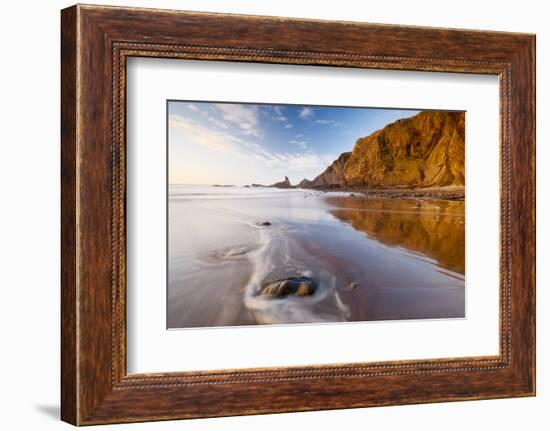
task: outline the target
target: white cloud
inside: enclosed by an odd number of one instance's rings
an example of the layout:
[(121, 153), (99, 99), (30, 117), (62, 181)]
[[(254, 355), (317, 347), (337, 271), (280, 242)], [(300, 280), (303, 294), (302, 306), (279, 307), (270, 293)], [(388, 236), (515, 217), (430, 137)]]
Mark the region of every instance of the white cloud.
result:
[(336, 122), (333, 120), (327, 120), (319, 119), (314, 121), (316, 122), (314, 123), (319, 124), (326, 125), (330, 124), (334, 124)]
[[(262, 112), (269, 117), (274, 121), (284, 122), (286, 123), (288, 122), (288, 118), (284, 115), (282, 107), (278, 106), (273, 106), (272, 105), (271, 110), (265, 108)], [(288, 128), (292, 127), (291, 125), (290, 127), (286, 127)], [(274, 112), (274, 115), (271, 113)]]
[(234, 151), (238, 149), (237, 147), (240, 142), (238, 138), (232, 136), (226, 133), (218, 133), (207, 127), (177, 115), (171, 115), (169, 124), (170, 126), (170, 131), (176, 131), (182, 134), (187, 139), (194, 143), (212, 148), (217, 150)]
[(224, 129), (228, 129), (229, 127), (226, 122), (217, 119), (212, 116), (208, 116), (208, 120), (210, 121), (217, 126)]
[(335, 158), (331, 155), (324, 156), (305, 151), (308, 149), (306, 140), (291, 140), (290, 142), (300, 147), (300, 151), (281, 153), (271, 153), (255, 142), (234, 135), (226, 131), (217, 131), (181, 116), (174, 114), (169, 117), (170, 133), (176, 132), (188, 142), (207, 147), (216, 151), (222, 150), (233, 154), (242, 159), (261, 163), (267, 169), (277, 169), (283, 172), (300, 172), (312, 170), (321, 172)]
[(222, 103), (218, 103), (207, 106), (212, 113), (206, 115), (213, 123), (222, 128), (231, 130), (235, 133), (246, 136), (253, 136), (259, 138), (263, 138), (263, 132), (259, 124), (259, 116), (262, 111), (257, 106), (251, 105), (228, 104)]
[(262, 138), (263, 136), (262, 132), (260, 130), (256, 129), (246, 129), (241, 131), (241, 133), (246, 136), (253, 136), (258, 138)]
[(314, 112), (312, 108), (307, 107), (303, 107), (299, 114), (300, 118), (304, 119), (308, 119), (314, 116)]
[(234, 124), (248, 134), (259, 136), (261, 132), (257, 129), (258, 123), (258, 118), (259, 112), (256, 106), (251, 106), (236, 104), (213, 104), (221, 113), (222, 118), (226, 121)]
[(189, 109), (193, 111), (198, 111), (198, 109), (195, 104), (190, 103), (186, 105), (188, 109)]
[(343, 126), (343, 124), (342, 122), (331, 119), (326, 120), (324, 119), (319, 119), (315, 120), (316, 125), (317, 124), (326, 125), (331, 125), (332, 127), (336, 127)]
[(283, 127), (286, 129), (292, 128), (293, 127), (292, 124), (288, 123)]
[[(267, 149), (260, 140), (262, 132), (259, 115), (263, 115), (263, 110), (247, 106), (240, 109), (230, 105), (217, 104), (216, 108), (203, 109), (201, 105), (197, 105), (198, 112), (208, 112), (207, 116), (193, 119), (186, 116), (173, 113), (169, 118), (170, 145), (175, 145), (183, 150), (186, 157), (181, 156), (181, 164), (189, 163), (189, 157), (211, 158), (214, 165), (218, 163), (218, 168), (212, 172), (203, 173), (203, 176), (195, 175), (191, 179), (186, 177), (185, 181), (211, 183), (222, 182), (244, 184), (255, 182), (270, 184), (287, 174), (293, 182), (305, 177), (312, 177), (323, 171), (336, 157), (332, 155), (315, 154), (309, 146), (304, 134), (296, 134), (294, 139), (287, 141), (295, 147), (289, 146), (287, 152), (275, 152)], [(290, 129), (292, 125), (287, 122), (279, 125)], [(187, 175), (182, 167), (182, 176)], [(270, 117), (274, 114), (271, 110)]]
[(317, 172), (321, 172), (335, 159), (330, 155), (321, 156), (316, 154), (301, 152), (303, 153), (297, 153), (280, 155), (282, 159), (281, 161), (283, 165), (290, 173), (295, 172), (312, 171)]
[(289, 143), (297, 145), (304, 150), (308, 148), (307, 143), (305, 140), (290, 140)]

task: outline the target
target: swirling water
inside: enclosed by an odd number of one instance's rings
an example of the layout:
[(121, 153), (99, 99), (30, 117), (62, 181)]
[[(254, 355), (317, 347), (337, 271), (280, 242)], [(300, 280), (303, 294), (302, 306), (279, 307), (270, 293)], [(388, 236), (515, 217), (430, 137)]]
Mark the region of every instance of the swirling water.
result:
[[(171, 185), (169, 189), (168, 246), (168, 328), (248, 325), (464, 317), (464, 202), (402, 199), (380, 199), (352, 196), (348, 193), (325, 193), (299, 189), (283, 190), (268, 188)], [(261, 286), (273, 278), (307, 276), (316, 279), (319, 285), (312, 296), (301, 297), (292, 295), (274, 299), (260, 294)]]

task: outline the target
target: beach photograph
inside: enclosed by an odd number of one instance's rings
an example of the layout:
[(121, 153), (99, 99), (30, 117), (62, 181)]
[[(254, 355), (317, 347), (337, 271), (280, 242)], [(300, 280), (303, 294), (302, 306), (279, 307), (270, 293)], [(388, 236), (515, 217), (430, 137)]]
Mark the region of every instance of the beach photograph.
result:
[(168, 100), (167, 105), (167, 329), (429, 319), (465, 318), (465, 112), (410, 109)]

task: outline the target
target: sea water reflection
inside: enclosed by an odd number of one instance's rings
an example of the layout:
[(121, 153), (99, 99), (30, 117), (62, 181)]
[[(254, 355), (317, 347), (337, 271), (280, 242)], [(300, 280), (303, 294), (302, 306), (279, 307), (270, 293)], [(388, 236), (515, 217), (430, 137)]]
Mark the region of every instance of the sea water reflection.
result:
[[(464, 317), (464, 202), (409, 199), (374, 199), (339, 193), (321, 193), (304, 190), (254, 190), (237, 187), (221, 188), (190, 186), (171, 186), (169, 196), (168, 327), (173, 328), (249, 325)], [(277, 278), (304, 275), (318, 280), (319, 286), (313, 295), (306, 297), (265, 298), (260, 293), (261, 284)]]

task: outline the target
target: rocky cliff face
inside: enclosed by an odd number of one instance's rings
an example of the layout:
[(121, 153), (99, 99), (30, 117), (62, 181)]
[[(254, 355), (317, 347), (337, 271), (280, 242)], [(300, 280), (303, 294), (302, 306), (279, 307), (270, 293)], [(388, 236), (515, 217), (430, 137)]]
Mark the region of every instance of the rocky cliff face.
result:
[(380, 188), (389, 187), (425, 187), (464, 186), (465, 116), (463, 112), (422, 112), (412, 117), (399, 120), (368, 136), (358, 139), (351, 153), (344, 153), (323, 172), (312, 181), (304, 180), (302, 187), (318, 188), (355, 187)]
[(345, 166), (353, 152), (345, 152), (340, 155), (338, 159), (333, 162), (324, 172), (319, 175), (312, 181), (310, 186), (323, 187), (329, 188), (332, 187), (340, 187), (346, 182), (345, 177)]
[(305, 178), (299, 182), (296, 186), (298, 188), (312, 188), (314, 183), (314, 182)]

